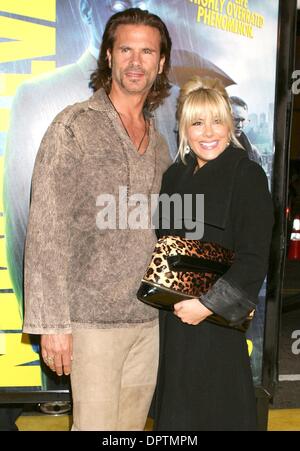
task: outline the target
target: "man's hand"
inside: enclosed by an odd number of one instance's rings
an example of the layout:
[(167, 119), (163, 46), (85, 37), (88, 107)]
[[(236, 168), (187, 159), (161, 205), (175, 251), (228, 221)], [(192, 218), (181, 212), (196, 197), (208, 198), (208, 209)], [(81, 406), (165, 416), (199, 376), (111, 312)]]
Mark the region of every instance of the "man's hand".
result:
[(174, 306), (174, 313), (177, 317), (181, 319), (182, 322), (192, 325), (196, 325), (203, 321), (209, 316), (213, 314), (213, 312), (205, 307), (198, 299), (189, 299), (176, 303)]
[(73, 339), (72, 334), (45, 334), (41, 336), (41, 351), (44, 362), (45, 361), (46, 365), (50, 367), (52, 371), (56, 372), (60, 376), (64, 374), (69, 375), (71, 371), (71, 364), (73, 352)]

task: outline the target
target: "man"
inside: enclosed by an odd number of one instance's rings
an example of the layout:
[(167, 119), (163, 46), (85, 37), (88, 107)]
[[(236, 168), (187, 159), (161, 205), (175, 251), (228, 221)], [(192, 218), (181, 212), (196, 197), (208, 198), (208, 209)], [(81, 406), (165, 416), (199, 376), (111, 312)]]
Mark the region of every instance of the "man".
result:
[[(4, 196), (6, 223), (6, 240), (8, 264), (14, 290), (19, 301), (21, 314), (23, 301), (23, 265), (24, 243), (27, 224), (32, 173), (35, 159), (42, 138), (49, 124), (58, 113), (68, 105), (85, 100), (92, 94), (89, 84), (90, 75), (96, 69), (102, 33), (106, 22), (113, 13), (128, 7), (139, 6), (141, 2), (134, 0), (127, 1), (124, 6), (119, 1), (103, 0), (75, 0), (79, 7), (81, 18), (89, 30), (90, 42), (88, 47), (77, 62), (60, 68), (50, 73), (32, 79), (22, 84), (15, 95), (11, 112), (10, 124), (7, 137), (4, 168)], [(165, 119), (162, 126), (164, 135), (169, 135), (174, 147), (176, 146), (176, 136), (172, 131), (175, 127), (176, 90), (166, 101), (161, 113), (159, 112), (155, 115), (168, 117), (168, 124)], [(173, 120), (171, 114), (173, 110)]]
[[(85, 100), (92, 92), (88, 86), (91, 73), (96, 69), (101, 39), (105, 23), (112, 14), (130, 7), (148, 8), (151, 12), (158, 13), (174, 31), (174, 40), (177, 47), (172, 58), (173, 66), (170, 80), (174, 83), (182, 84), (194, 74), (214, 76), (221, 78), (226, 85), (232, 82), (222, 71), (210, 62), (196, 54), (193, 46), (193, 52), (181, 49), (190, 49), (190, 45), (199, 45), (188, 28), (179, 34), (176, 28), (179, 15), (181, 1), (163, 2), (156, 0), (146, 1), (134, 0), (72, 0), (71, 7), (79, 6), (81, 20), (88, 28), (90, 39), (88, 47), (76, 62), (59, 68), (52, 72), (32, 79), (22, 84), (15, 95), (12, 108), (5, 152), (4, 193), (6, 224), (7, 259), (14, 290), (19, 301), (22, 313), (23, 267), (24, 243), (28, 217), (31, 180), (35, 158), (42, 138), (48, 126), (58, 112), (68, 105)], [(177, 86), (173, 86), (169, 97), (154, 112), (157, 127), (167, 141), (171, 157), (177, 154), (177, 140), (175, 115), (177, 94), (179, 90)], [(194, 11), (194, 5), (190, 5), (190, 11)]]
[(110, 17), (105, 29), (97, 69), (90, 78), (95, 93), (89, 100), (66, 108), (53, 121), (43, 139), (36, 161), (32, 186), (32, 199), (25, 254), (25, 314), (24, 329), (26, 333), (41, 334), (42, 356), (47, 365), (59, 375), (71, 373), (74, 430), (143, 430), (155, 386), (158, 358), (158, 334), (157, 311), (137, 301), (136, 292), (155, 241), (154, 231), (150, 228), (132, 229), (126, 224), (109, 227), (101, 222), (101, 209), (105, 204), (102, 198), (117, 199), (121, 188), (126, 193), (125, 200), (129, 215), (132, 215), (132, 200), (142, 194), (149, 200), (150, 195), (159, 192), (162, 174), (169, 164), (168, 148), (149, 115), (167, 97), (170, 86), (167, 77), (170, 61), (171, 41), (165, 25), (158, 17), (140, 9), (130, 9)]
[(248, 120), (248, 106), (244, 100), (239, 97), (235, 96), (231, 96), (230, 99), (232, 107), (232, 110), (235, 128), (235, 134), (240, 143), (247, 152), (249, 159), (254, 161), (261, 165), (262, 165), (262, 160), (258, 150), (250, 141), (244, 131), (245, 126)]

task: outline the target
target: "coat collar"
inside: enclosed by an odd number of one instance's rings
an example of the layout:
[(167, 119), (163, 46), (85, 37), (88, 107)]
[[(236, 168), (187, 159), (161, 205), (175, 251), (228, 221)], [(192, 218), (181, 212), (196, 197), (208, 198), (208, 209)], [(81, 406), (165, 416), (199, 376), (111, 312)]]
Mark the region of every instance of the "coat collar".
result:
[(113, 107), (112, 106), (104, 89), (100, 88), (92, 95), (88, 101), (88, 107), (93, 110), (100, 111), (104, 112), (105, 111), (109, 113), (114, 111)]
[[(228, 218), (233, 192), (235, 185), (235, 181), (240, 161), (248, 157), (244, 150), (229, 146), (224, 152), (215, 159), (207, 163), (199, 170), (194, 175), (194, 170), (197, 163), (193, 154), (187, 157), (187, 164), (184, 171), (185, 173), (183, 183), (188, 192), (204, 194), (204, 224), (211, 225), (223, 229), (225, 229)], [(183, 166), (183, 162), (178, 164)]]
[[(88, 107), (94, 110), (99, 111), (104, 111), (108, 113), (113, 113), (114, 117), (116, 114), (115, 110), (113, 107), (110, 100), (109, 100), (108, 96), (103, 88), (100, 88), (92, 95), (88, 101)], [(148, 119), (152, 119), (153, 118), (153, 114), (149, 112), (144, 110), (144, 114)]]

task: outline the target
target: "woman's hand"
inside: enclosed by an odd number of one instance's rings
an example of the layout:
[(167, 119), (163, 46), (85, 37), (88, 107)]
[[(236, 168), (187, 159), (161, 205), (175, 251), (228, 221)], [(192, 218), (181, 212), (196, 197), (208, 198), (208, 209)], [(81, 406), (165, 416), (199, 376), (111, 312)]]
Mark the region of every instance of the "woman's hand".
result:
[(73, 339), (72, 334), (45, 334), (41, 336), (41, 351), (43, 359), (48, 367), (60, 376), (64, 374), (69, 375), (71, 371), (71, 365), (73, 349)]
[(189, 299), (179, 302), (174, 305), (174, 313), (177, 317), (181, 319), (182, 322), (192, 325), (196, 325), (203, 321), (209, 316), (213, 314), (213, 312), (204, 306), (199, 300), (200, 299)]

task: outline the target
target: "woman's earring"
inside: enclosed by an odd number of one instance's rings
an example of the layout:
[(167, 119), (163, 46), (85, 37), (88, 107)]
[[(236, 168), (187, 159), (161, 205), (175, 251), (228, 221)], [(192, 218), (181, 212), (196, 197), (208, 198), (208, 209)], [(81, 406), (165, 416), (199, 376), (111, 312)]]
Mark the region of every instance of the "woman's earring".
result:
[(186, 154), (190, 153), (191, 149), (189, 145), (186, 145), (184, 153)]

